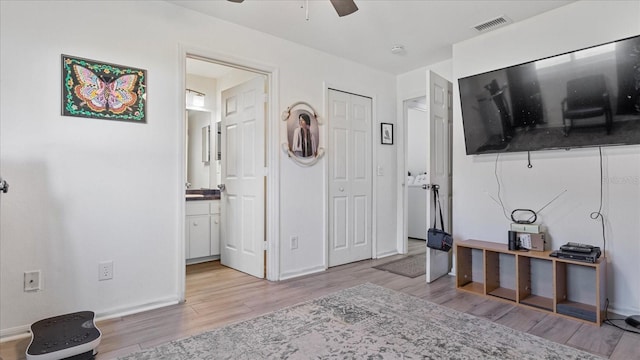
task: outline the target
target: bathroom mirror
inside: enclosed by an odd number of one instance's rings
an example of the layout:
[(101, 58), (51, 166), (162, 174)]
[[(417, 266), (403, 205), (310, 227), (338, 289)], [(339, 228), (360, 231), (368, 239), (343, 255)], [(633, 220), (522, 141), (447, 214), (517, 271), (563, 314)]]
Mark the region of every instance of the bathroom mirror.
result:
[(210, 157), (211, 146), (210, 129), (212, 114), (210, 111), (188, 109), (187, 111), (186, 132), (186, 182), (187, 188), (192, 189), (211, 188), (211, 173), (212, 171)]

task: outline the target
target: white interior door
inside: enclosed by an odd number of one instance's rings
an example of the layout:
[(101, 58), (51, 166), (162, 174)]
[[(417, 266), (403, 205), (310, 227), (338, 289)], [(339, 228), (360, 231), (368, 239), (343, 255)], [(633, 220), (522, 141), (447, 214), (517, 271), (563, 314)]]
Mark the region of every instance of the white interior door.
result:
[(371, 232), (372, 184), (371, 172), (372, 164), (372, 99), (365, 97), (329, 89), (329, 97), (329, 211), (329, 267), (372, 258)]
[[(451, 141), (452, 113), (451, 100), (452, 84), (437, 74), (429, 71), (427, 82), (429, 87), (427, 92), (429, 104), (429, 119), (428, 136), (430, 144), (427, 161), (429, 181), (432, 187), (435, 184), (439, 185), (439, 195), (445, 228), (447, 232), (451, 233), (451, 201)], [(429, 283), (448, 273), (450, 268), (450, 253), (427, 248), (426, 259), (426, 281)], [(427, 221), (433, 228), (434, 222), (433, 191), (428, 191)]]
[(265, 153), (265, 80), (262, 75), (242, 84), (222, 92), (222, 118), (221, 123), (222, 171), (220, 228), (221, 264), (260, 278), (264, 278), (264, 223)]

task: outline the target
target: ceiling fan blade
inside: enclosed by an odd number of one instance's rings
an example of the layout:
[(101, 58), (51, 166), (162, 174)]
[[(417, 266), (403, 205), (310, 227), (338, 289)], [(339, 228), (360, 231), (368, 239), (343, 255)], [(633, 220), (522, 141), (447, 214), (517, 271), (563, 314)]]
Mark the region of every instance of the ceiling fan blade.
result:
[(353, 13), (358, 10), (358, 8), (353, 0), (330, 0), (333, 6), (340, 17), (342, 17)]
[(241, 3), (245, 0), (228, 0), (228, 1), (236, 3)]

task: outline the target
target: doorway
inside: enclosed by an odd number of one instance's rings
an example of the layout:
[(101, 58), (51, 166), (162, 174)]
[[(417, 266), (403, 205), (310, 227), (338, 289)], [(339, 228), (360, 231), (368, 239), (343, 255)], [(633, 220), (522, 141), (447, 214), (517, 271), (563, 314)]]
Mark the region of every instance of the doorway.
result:
[[(406, 178), (401, 183), (403, 203), (403, 246), (406, 250), (408, 239), (413, 234), (409, 232), (410, 207), (420, 206), (421, 213), (418, 226), (422, 228), (417, 230), (420, 239), (420, 232), (425, 232), (421, 238), (426, 239), (427, 229), (434, 226), (434, 184), (437, 186), (446, 231), (452, 233), (451, 217), (452, 151), (452, 83), (430, 70), (426, 77), (426, 95), (422, 101), (422, 97), (407, 99), (403, 102), (404, 113), (403, 120), (404, 130), (403, 163), (402, 176)], [(427, 271), (426, 278), (428, 283), (448, 273), (451, 267), (451, 259), (449, 253), (430, 249), (426, 249), (427, 257), (426, 267)], [(410, 122), (411, 108), (417, 107), (424, 111), (424, 115), (417, 116), (419, 124), (411, 129)], [(411, 140), (408, 131), (421, 131), (415, 139), (424, 139), (419, 145), (409, 148)], [(414, 200), (408, 198), (410, 190), (415, 192), (421, 201), (417, 205)], [(414, 170), (410, 168), (411, 163), (418, 167), (425, 166), (425, 172), (418, 168)], [(410, 158), (419, 157), (419, 161), (410, 162)], [(417, 184), (417, 188), (410, 188), (410, 184)], [(413, 155), (412, 151), (420, 153)]]
[(426, 185), (428, 185), (427, 170), (427, 159), (429, 142), (427, 141), (429, 120), (427, 111), (426, 96), (421, 96), (416, 98), (410, 99), (404, 101), (405, 124), (406, 134), (405, 140), (406, 148), (406, 185), (407, 197), (406, 232), (408, 238), (426, 241), (426, 230), (428, 226), (426, 213), (427, 211), (427, 190)]
[[(258, 131), (254, 135), (263, 141), (258, 150), (256, 146), (251, 149), (259, 152), (254, 159), (261, 159), (255, 163), (261, 189), (272, 189), (271, 177), (272, 171), (265, 171), (271, 159), (265, 154), (270, 143), (267, 134), (272, 100), (271, 91), (274, 81), (271, 69), (250, 66), (227, 61), (216, 60), (217, 56), (205, 56), (185, 51), (184, 56), (185, 123), (184, 144), (183, 149), (185, 189), (189, 192), (220, 193), (219, 200), (212, 200), (210, 208), (211, 219), (209, 228), (211, 239), (209, 256), (202, 256), (196, 259), (189, 259), (189, 248), (185, 248), (184, 265), (180, 279), (183, 299), (185, 292), (186, 264), (220, 260), (225, 264), (225, 252), (220, 250), (231, 242), (227, 241), (233, 237), (232, 245), (240, 244), (241, 251), (247, 250), (246, 239), (250, 236), (253, 242), (252, 248), (260, 260), (260, 272), (248, 271), (240, 264), (227, 262), (227, 266), (260, 278), (275, 276), (264, 264), (270, 259), (265, 245), (269, 239), (266, 225), (271, 218), (273, 212), (267, 211), (267, 191), (252, 199), (253, 206), (259, 210), (262, 227), (248, 236), (242, 232), (245, 224), (232, 214), (233, 210), (227, 203), (232, 197), (224, 189), (225, 175), (230, 168), (239, 168), (234, 160), (248, 158), (230, 150), (235, 141), (227, 141), (225, 150), (225, 136), (230, 132), (224, 125), (233, 112), (231, 108), (232, 104), (246, 111), (248, 99), (252, 99), (259, 116), (251, 126), (257, 125)], [(258, 88), (249, 96), (243, 93), (239, 98), (230, 99), (229, 91), (251, 81)], [(185, 205), (185, 215), (189, 216), (189, 205), (200, 200), (190, 195), (190, 200)], [(194, 114), (198, 118), (197, 129), (189, 131), (188, 124), (193, 123)], [(185, 245), (189, 240), (189, 222), (185, 220)], [(199, 171), (198, 178), (189, 178)], [(205, 125), (201, 119), (211, 119)], [(196, 161), (190, 159), (191, 155), (197, 157)], [(239, 166), (246, 171), (246, 164)], [(195, 147), (190, 142), (198, 143)], [(201, 226), (208, 225), (202, 221)]]

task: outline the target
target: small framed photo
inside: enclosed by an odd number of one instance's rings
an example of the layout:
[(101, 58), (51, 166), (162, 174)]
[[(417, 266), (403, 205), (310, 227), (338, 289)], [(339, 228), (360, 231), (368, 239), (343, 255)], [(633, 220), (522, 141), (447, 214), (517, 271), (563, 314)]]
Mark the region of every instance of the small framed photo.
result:
[(389, 123), (381, 123), (381, 144), (388, 145), (393, 145), (393, 124)]

